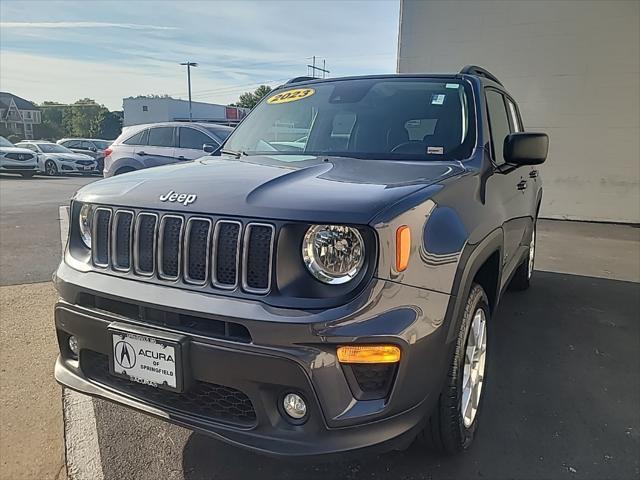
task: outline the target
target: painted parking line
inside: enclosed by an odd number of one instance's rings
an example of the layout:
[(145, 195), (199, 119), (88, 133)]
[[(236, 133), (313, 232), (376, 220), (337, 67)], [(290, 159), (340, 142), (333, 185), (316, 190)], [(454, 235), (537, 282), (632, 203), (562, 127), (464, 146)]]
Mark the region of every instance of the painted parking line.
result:
[[(68, 476), (69, 480), (103, 480), (104, 477), (98, 440), (94, 404), (92, 398), (69, 389), (63, 388), (63, 414), (65, 434), (65, 448)], [(69, 224), (69, 206), (59, 206), (60, 236), (63, 255), (67, 239)]]

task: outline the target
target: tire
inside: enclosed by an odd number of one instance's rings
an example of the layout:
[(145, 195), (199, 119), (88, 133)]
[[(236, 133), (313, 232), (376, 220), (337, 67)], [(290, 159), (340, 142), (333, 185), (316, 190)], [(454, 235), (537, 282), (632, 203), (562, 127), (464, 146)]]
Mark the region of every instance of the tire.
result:
[(57, 176), (59, 172), (57, 166), (54, 161), (48, 159), (45, 163), (45, 174), (48, 176)]
[[(490, 311), (486, 294), (480, 285), (473, 284), (466, 302), (456, 343), (444, 386), (432, 415), (424, 428), (418, 436), (418, 441), (432, 449), (442, 453), (453, 454), (469, 449), (475, 436), (482, 407), (483, 395), (486, 391), (487, 350), (491, 322)], [(473, 349), (474, 344), (481, 345), (479, 349), (472, 350), (471, 356), (478, 361), (468, 365), (468, 372), (472, 371), (471, 365), (477, 365), (477, 383), (471, 382), (472, 377), (467, 373), (465, 376), (465, 364), (468, 349)], [(476, 392), (478, 400), (473, 403), (466, 402), (467, 407), (463, 415), (463, 402), (466, 398), (464, 383), (469, 380), (467, 392)], [(483, 335), (478, 337), (472, 333), (482, 331)], [(479, 386), (474, 391), (473, 384)]]
[(529, 249), (527, 256), (517, 268), (511, 280), (509, 287), (512, 290), (519, 291), (523, 291), (529, 288), (531, 279), (533, 274), (535, 259), (536, 235), (536, 222), (534, 224)]
[(19, 174), (24, 178), (32, 178), (35, 174), (35, 172), (23, 172)]

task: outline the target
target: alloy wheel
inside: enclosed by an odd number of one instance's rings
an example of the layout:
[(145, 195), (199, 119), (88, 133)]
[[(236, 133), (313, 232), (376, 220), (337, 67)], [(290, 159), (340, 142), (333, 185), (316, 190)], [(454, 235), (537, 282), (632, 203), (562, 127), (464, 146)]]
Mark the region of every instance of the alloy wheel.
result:
[(475, 313), (468, 335), (465, 353), (462, 388), (461, 412), (463, 419), (464, 425), (467, 429), (472, 425), (475, 419), (480, 401), (484, 379), (486, 363), (487, 330), (486, 325), (486, 316), (485, 312), (482, 308), (478, 308)]
[(58, 171), (56, 166), (54, 162), (50, 160), (45, 163), (45, 173), (49, 176), (54, 176), (56, 175)]

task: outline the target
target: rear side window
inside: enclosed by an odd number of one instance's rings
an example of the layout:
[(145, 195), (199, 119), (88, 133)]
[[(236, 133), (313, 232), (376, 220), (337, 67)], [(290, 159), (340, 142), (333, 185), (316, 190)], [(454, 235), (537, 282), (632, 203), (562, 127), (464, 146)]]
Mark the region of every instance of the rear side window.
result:
[(494, 160), (497, 164), (501, 164), (505, 163), (503, 153), (505, 137), (510, 134), (510, 128), (503, 95), (494, 90), (486, 90), (486, 97), (491, 133)]
[(70, 141), (62, 142), (62, 145), (68, 148), (80, 148), (80, 143), (81, 142), (73, 140), (75, 141)]
[(95, 147), (94, 146), (92, 143), (85, 141), (83, 141), (80, 148), (84, 149), (85, 150), (90, 150)]
[(129, 145), (147, 145), (148, 131), (147, 129), (141, 131), (124, 141), (123, 143)]
[(195, 129), (181, 126), (179, 134), (179, 147), (189, 149), (202, 150), (204, 144), (209, 144), (218, 147), (218, 142), (213, 140), (205, 134)]
[(165, 147), (174, 147), (174, 141), (173, 137), (174, 129), (173, 127), (156, 127), (149, 130), (149, 136), (148, 145), (152, 146)]

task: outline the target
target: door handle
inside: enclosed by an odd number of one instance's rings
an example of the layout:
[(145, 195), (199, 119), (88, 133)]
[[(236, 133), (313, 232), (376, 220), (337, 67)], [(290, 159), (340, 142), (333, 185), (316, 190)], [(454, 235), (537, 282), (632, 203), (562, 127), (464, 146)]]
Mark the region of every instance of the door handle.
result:
[(138, 152), (136, 152), (137, 154), (141, 156), (145, 156), (146, 154), (146, 152), (142, 151)]
[(537, 177), (539, 172), (537, 171), (539, 170), (533, 170), (529, 173), (529, 177), (531, 178), (535, 178)]
[(185, 160), (187, 159), (183, 156), (179, 156), (178, 159), (181, 160)]
[(517, 185), (517, 189), (520, 190), (525, 190), (527, 187), (527, 181), (523, 179)]

